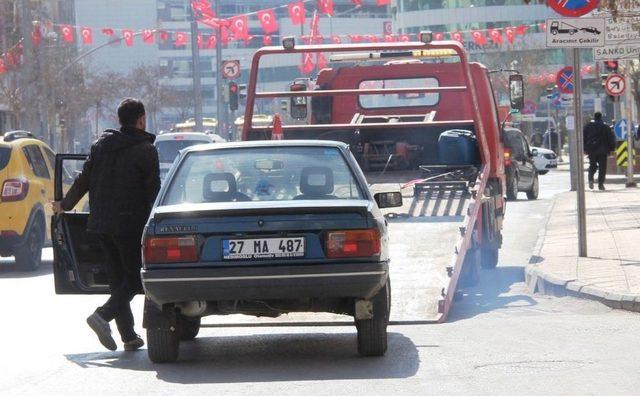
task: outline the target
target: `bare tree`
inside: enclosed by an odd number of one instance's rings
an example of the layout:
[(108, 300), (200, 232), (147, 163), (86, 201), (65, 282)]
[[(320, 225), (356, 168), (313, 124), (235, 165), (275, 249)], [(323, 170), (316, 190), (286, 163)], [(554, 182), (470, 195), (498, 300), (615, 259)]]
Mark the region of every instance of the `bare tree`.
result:
[(126, 78), (125, 85), (125, 93), (129, 96), (136, 97), (144, 102), (151, 128), (155, 128), (158, 124), (158, 115), (162, 110), (166, 103), (170, 101), (170, 89), (162, 82), (167, 73), (161, 66), (139, 65), (132, 70)]

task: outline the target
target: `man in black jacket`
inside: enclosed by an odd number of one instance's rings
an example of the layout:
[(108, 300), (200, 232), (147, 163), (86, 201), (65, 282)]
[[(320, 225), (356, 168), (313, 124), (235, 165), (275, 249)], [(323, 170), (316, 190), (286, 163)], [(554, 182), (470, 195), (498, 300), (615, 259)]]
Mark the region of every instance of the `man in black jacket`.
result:
[(616, 138), (611, 128), (602, 121), (602, 113), (596, 112), (593, 120), (586, 125), (583, 130), (584, 140), (584, 152), (588, 155), (590, 163), (588, 173), (589, 189), (594, 189), (594, 176), (597, 169), (598, 171), (598, 184), (599, 190), (605, 190), (604, 184), (606, 176), (608, 154), (616, 148)]
[(120, 130), (106, 130), (92, 146), (82, 171), (78, 176), (62, 201), (52, 203), (55, 213), (72, 209), (88, 190), (89, 196), (90, 212), (87, 225), (87, 232), (98, 234), (106, 260), (111, 295), (107, 302), (87, 318), (87, 322), (97, 335), (101, 343), (110, 350), (116, 350), (117, 346), (111, 334), (109, 323), (114, 318), (126, 350), (135, 350), (143, 346), (145, 342), (134, 332), (134, 318), (129, 305), (134, 296), (142, 290), (140, 278), (141, 258), (141, 235), (160, 186), (158, 153), (153, 144), (155, 136), (145, 131), (146, 122), (144, 105), (138, 100), (129, 98), (122, 101), (118, 108), (118, 115), (121, 126)]

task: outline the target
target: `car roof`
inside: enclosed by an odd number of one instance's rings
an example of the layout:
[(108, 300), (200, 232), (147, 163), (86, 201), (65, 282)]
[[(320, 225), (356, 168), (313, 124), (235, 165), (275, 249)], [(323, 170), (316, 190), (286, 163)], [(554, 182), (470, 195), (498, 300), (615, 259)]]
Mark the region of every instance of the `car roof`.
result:
[(156, 136), (156, 142), (162, 141), (173, 140), (179, 140), (175, 138), (178, 138), (181, 140), (197, 140), (212, 141), (213, 139), (208, 134), (200, 132), (177, 132), (173, 133), (167, 133)]
[(348, 145), (342, 142), (326, 140), (259, 140), (255, 141), (231, 142), (222, 143), (208, 144), (186, 147), (183, 152), (208, 151), (221, 149), (238, 148), (251, 148), (274, 147), (325, 147), (347, 149)]

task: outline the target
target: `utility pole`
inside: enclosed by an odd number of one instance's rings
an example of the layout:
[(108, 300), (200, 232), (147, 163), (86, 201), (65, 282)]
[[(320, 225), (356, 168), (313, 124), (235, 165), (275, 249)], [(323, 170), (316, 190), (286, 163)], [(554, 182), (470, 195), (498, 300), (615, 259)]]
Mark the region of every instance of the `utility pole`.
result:
[(34, 76), (34, 64), (32, 38), (31, 34), (33, 29), (30, 5), (30, 0), (21, 0), (19, 8), (21, 10), (20, 21), (20, 29), (23, 40), (23, 59), (20, 74), (21, 76), (20, 83), (23, 88), (21, 93), (22, 105), (22, 123), (21, 127), (29, 131), (34, 132), (35, 123), (34, 121), (33, 112), (25, 111), (25, 106), (31, 106), (33, 102), (32, 99), (32, 91), (30, 87)]
[[(226, 124), (224, 115), (223, 91), (222, 74), (221, 76), (222, 50), (221, 33), (222, 25), (220, 23), (214, 30), (216, 41), (215, 68), (216, 74), (215, 82), (216, 86), (215, 90), (216, 94), (215, 97), (216, 101), (218, 128), (217, 132), (220, 136), (224, 137), (222, 133), (222, 127)], [(215, 5), (215, 14), (219, 19), (221, 9), (220, 4), (220, 0), (216, 0)]]
[(631, 62), (627, 60), (625, 62), (626, 84), (625, 93), (627, 128), (627, 151), (628, 155), (627, 160), (627, 178), (626, 187), (629, 188), (638, 186), (634, 180), (634, 164), (635, 160), (634, 151), (634, 145), (633, 126), (635, 121), (634, 114), (634, 109), (631, 79)]
[(194, 107), (195, 129), (199, 132), (204, 132), (202, 117), (202, 105), (201, 84), (200, 65), (198, 41), (198, 23), (194, 15), (190, 2), (187, 2), (191, 24), (191, 49), (192, 61), (193, 83)]
[(587, 257), (586, 211), (584, 181), (584, 147), (582, 128), (582, 112), (581, 85), (579, 49), (574, 47), (573, 52), (574, 88), (574, 102), (576, 146), (576, 170), (577, 176), (576, 181), (577, 203), (578, 236), (579, 248), (579, 257)]

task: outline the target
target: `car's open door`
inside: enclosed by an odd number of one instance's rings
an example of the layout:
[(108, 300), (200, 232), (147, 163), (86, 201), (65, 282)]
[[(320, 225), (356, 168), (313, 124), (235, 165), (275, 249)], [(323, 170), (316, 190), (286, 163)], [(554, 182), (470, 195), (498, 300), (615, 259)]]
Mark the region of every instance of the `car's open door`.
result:
[[(104, 262), (102, 250), (96, 235), (85, 232), (89, 213), (88, 193), (76, 206), (73, 210), (53, 216), (51, 224), (51, 232), (54, 257), (53, 265), (56, 294), (99, 294), (108, 293), (107, 276), (104, 267)], [(56, 201), (61, 200), (66, 192), (70, 187), (75, 177), (82, 169), (86, 156), (82, 154), (57, 154), (55, 162), (55, 179), (54, 192)]]

